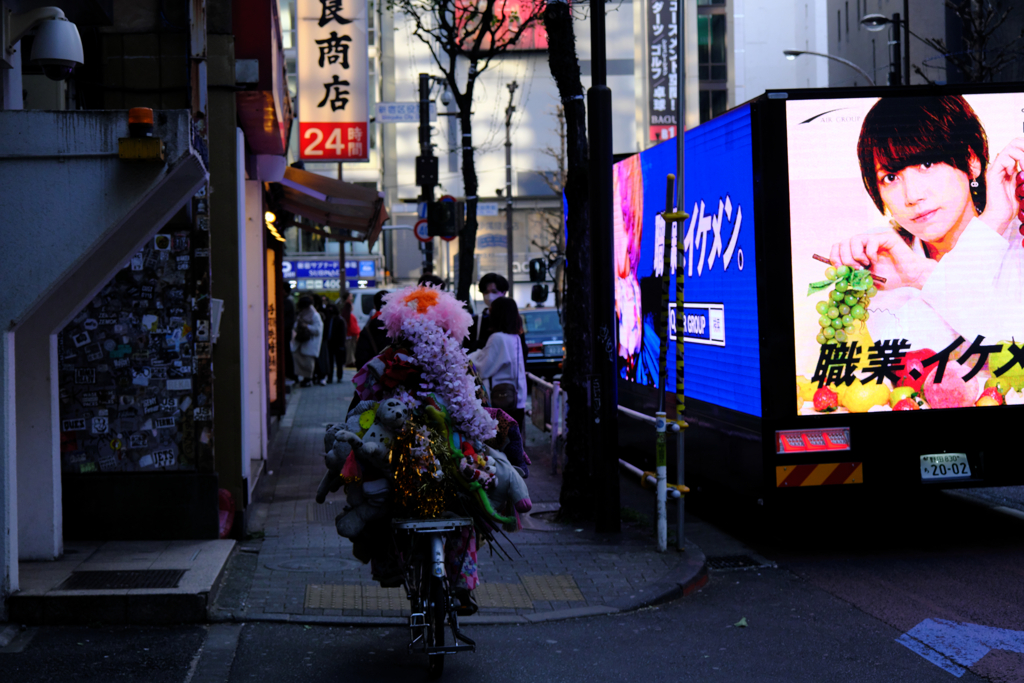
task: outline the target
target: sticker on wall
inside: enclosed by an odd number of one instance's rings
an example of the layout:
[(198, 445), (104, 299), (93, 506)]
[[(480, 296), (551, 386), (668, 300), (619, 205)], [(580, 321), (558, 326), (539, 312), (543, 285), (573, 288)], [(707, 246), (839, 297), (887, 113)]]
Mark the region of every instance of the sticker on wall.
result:
[(86, 430), (86, 420), (82, 418), (65, 419), (61, 421), (61, 432), (82, 431)]

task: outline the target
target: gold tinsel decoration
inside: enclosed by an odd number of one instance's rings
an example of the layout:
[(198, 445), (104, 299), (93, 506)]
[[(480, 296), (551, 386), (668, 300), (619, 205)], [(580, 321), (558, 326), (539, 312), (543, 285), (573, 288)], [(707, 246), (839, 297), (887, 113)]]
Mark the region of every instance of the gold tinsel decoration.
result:
[[(442, 437), (428, 427), (423, 420), (413, 417), (393, 439), (389, 455), (395, 494), (395, 502), (405, 516), (423, 519), (438, 519), (455, 499), (455, 491), (450, 474), (444, 469), (444, 465), (451, 462), (450, 452)], [(434, 460), (442, 465), (440, 470)]]

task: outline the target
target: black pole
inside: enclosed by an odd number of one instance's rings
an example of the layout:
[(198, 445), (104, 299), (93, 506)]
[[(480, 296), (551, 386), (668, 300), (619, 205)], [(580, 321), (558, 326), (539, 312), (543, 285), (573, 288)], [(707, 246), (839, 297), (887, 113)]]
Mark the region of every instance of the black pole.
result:
[(593, 450), (595, 482), (595, 500), (599, 502), (595, 511), (596, 532), (615, 533), (621, 531), (618, 466), (617, 395), (617, 330), (615, 322), (614, 282), (612, 148), (611, 92), (606, 83), (607, 73), (605, 18), (605, 0), (591, 0), (592, 87), (588, 90), (588, 119), (590, 154), (590, 208), (593, 287), (591, 297), (592, 307), (593, 373), (590, 378), (588, 414), (593, 421)]
[[(426, 203), (428, 207), (433, 200), (434, 188), (437, 182), (438, 167), (437, 160), (433, 155), (430, 139), (429, 105), (430, 85), (430, 75), (423, 73), (419, 73), (419, 133), (420, 155), (417, 159), (417, 182), (421, 187), (420, 201)], [(422, 274), (433, 274), (433, 239), (427, 242), (422, 244), (423, 261)]]
[(902, 17), (904, 33), (903, 37), (904, 59), (904, 85), (911, 85), (910, 41), (909, 22), (909, 0), (904, 0), (903, 7), (903, 17)]
[(901, 30), (902, 26), (899, 12), (892, 15), (893, 32), (892, 30), (893, 39), (891, 46), (891, 60), (890, 85), (895, 86), (901, 85), (901, 77), (902, 73), (901, 62), (902, 51), (901, 50)]

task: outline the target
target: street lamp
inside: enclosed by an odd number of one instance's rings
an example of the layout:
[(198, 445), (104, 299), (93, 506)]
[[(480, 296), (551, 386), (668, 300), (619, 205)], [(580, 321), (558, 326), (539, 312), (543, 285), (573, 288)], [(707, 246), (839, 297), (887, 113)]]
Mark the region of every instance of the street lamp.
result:
[(900, 45), (901, 41), (900, 32), (901, 26), (905, 35), (903, 39), (903, 64), (904, 80), (906, 85), (910, 85), (910, 67), (909, 38), (911, 34), (908, 24), (909, 16), (909, 0), (904, 0), (904, 10), (902, 20), (900, 13), (894, 13), (891, 18), (881, 14), (869, 14), (862, 17), (860, 22), (867, 30), (875, 32), (883, 30), (890, 23), (894, 28), (894, 39), (891, 43), (894, 47), (894, 54), (891, 60), (892, 85), (900, 85)]
[(855, 70), (866, 78), (869, 85), (874, 86), (875, 83), (872, 77), (860, 67), (851, 61), (829, 54), (810, 51), (790, 50), (782, 51), (788, 60), (794, 60), (801, 55), (811, 55), (833, 60), (844, 64)]

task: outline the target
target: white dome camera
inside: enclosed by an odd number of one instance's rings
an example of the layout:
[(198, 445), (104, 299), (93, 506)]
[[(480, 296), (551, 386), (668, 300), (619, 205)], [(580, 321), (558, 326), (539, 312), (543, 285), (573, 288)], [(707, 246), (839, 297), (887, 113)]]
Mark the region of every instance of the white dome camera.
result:
[(59, 8), (50, 6), (40, 8), (19, 14), (11, 14), (7, 25), (6, 47), (8, 51), (25, 35), (34, 29), (36, 33), (29, 61), (42, 67), (46, 76), (53, 80), (67, 80), (76, 65), (84, 63), (84, 54), (81, 40), (77, 27), (69, 21)]

